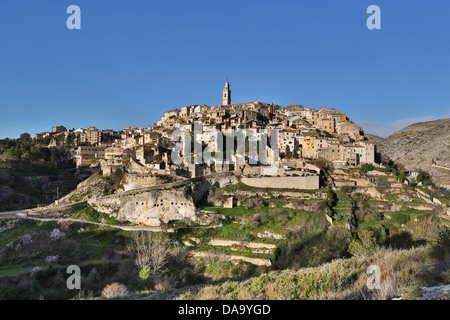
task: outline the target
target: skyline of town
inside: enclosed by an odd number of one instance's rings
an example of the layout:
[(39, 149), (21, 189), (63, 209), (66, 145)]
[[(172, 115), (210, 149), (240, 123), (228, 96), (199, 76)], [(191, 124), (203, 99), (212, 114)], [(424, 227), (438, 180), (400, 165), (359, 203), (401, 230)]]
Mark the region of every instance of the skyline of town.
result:
[[(276, 104), (257, 101), (241, 103), (232, 103), (230, 83), (226, 81), (222, 94), (222, 104), (213, 106), (199, 105), (192, 105), (166, 111), (161, 119), (146, 128), (127, 128), (123, 130), (99, 129), (94, 127), (75, 129), (68, 129), (61, 125), (53, 126), (51, 132), (34, 133), (32, 137), (37, 143), (55, 147), (69, 147), (72, 159), (78, 168), (82, 167), (101, 168), (102, 172), (110, 173), (129, 166), (137, 173), (190, 178), (237, 170), (251, 170), (254, 165), (271, 167), (264, 169), (265, 175), (277, 175), (279, 164), (308, 160), (321, 161), (332, 164), (337, 167), (356, 167), (365, 164), (375, 164), (376, 154), (376, 146), (364, 137), (364, 131), (344, 113), (333, 108), (310, 109), (300, 105), (291, 105), (283, 107)], [(318, 175), (309, 187), (319, 188), (319, 180)], [(20, 136), (30, 139), (29, 133)], [(312, 179), (307, 176), (302, 181)]]

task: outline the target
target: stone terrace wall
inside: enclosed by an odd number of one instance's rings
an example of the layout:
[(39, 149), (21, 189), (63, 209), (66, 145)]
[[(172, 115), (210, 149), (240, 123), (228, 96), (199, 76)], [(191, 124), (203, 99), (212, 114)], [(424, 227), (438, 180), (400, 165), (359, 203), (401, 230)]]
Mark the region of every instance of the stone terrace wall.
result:
[(264, 188), (278, 188), (297, 189), (301, 189), (310, 190), (319, 189), (320, 185), (319, 175), (314, 176), (298, 177), (270, 177), (252, 178), (248, 178), (242, 177), (241, 182), (245, 184), (253, 187)]

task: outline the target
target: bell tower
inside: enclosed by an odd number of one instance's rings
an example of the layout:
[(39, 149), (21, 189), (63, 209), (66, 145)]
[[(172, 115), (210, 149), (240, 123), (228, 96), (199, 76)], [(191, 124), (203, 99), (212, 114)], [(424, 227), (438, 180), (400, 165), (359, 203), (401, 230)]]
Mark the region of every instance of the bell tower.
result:
[(228, 81), (226, 81), (225, 86), (223, 92), (223, 105), (227, 105), (231, 104), (231, 93), (230, 86)]

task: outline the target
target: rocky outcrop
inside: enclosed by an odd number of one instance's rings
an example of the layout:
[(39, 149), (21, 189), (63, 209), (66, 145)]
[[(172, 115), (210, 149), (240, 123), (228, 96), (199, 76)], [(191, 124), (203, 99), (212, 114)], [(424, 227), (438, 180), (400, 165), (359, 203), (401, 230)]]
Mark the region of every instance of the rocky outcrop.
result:
[(14, 216), (7, 216), (3, 215), (5, 216), (0, 216), (0, 233), (14, 228), (21, 223), (23, 223), (24, 219), (20, 217)]
[(209, 191), (212, 187), (224, 187), (238, 182), (237, 177), (231, 172), (211, 175), (191, 179), (123, 192), (119, 194), (97, 198), (89, 199), (89, 203), (98, 211), (109, 214), (121, 221), (127, 221), (137, 224), (141, 224), (151, 226), (160, 226), (171, 221), (186, 219), (192, 222), (197, 221), (196, 206), (208, 195)]
[(376, 144), (378, 152), (388, 157), (397, 163), (404, 165), (407, 170), (424, 170), (430, 174), (435, 183), (450, 181), (450, 119), (443, 119), (441, 120), (417, 123), (409, 126), (391, 135), (385, 139), (378, 139)]
[(450, 300), (450, 284), (446, 284), (446, 285), (437, 286), (425, 288), (422, 288), (424, 295), (416, 300)]
[(187, 219), (191, 221), (196, 221), (196, 209), (192, 197), (184, 192), (184, 189), (174, 189), (172, 190), (158, 190), (153, 192), (149, 192), (138, 195), (126, 201), (116, 214), (110, 214), (115, 217), (120, 221), (129, 221), (135, 224), (141, 224), (151, 226), (159, 226), (175, 220)]
[(78, 188), (60, 199), (61, 200), (54, 202), (58, 205), (61, 206), (73, 204), (79, 202), (86, 201), (91, 198), (103, 197), (105, 189), (107, 185), (107, 182), (99, 176), (93, 178), (89, 178), (89, 182), (82, 185), (80, 183)]

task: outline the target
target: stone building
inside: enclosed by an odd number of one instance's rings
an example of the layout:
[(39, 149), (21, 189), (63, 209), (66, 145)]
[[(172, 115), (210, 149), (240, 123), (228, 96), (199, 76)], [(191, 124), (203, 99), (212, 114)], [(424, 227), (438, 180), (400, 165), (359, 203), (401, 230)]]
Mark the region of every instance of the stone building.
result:
[(361, 128), (357, 125), (353, 123), (349, 122), (341, 122), (336, 125), (336, 132), (341, 135), (350, 137), (351, 138), (358, 141), (362, 138), (362, 133)]
[(101, 140), (101, 131), (96, 129), (95, 127), (91, 127), (85, 130), (86, 138), (86, 142), (91, 145), (95, 145), (99, 143)]
[(61, 133), (67, 131), (66, 127), (65, 127), (61, 125), (57, 126), (52, 127), (52, 133)]
[(105, 147), (93, 146), (80, 146), (74, 151), (73, 155), (73, 159), (77, 167), (84, 166), (88, 166), (90, 165), (96, 160), (104, 159), (105, 155)]
[(105, 160), (107, 165), (116, 166), (114, 165), (120, 166), (127, 165), (129, 162), (130, 157), (132, 157), (132, 150), (129, 149), (125, 150), (121, 148), (115, 147), (111, 147), (106, 149), (105, 150), (104, 158)]

